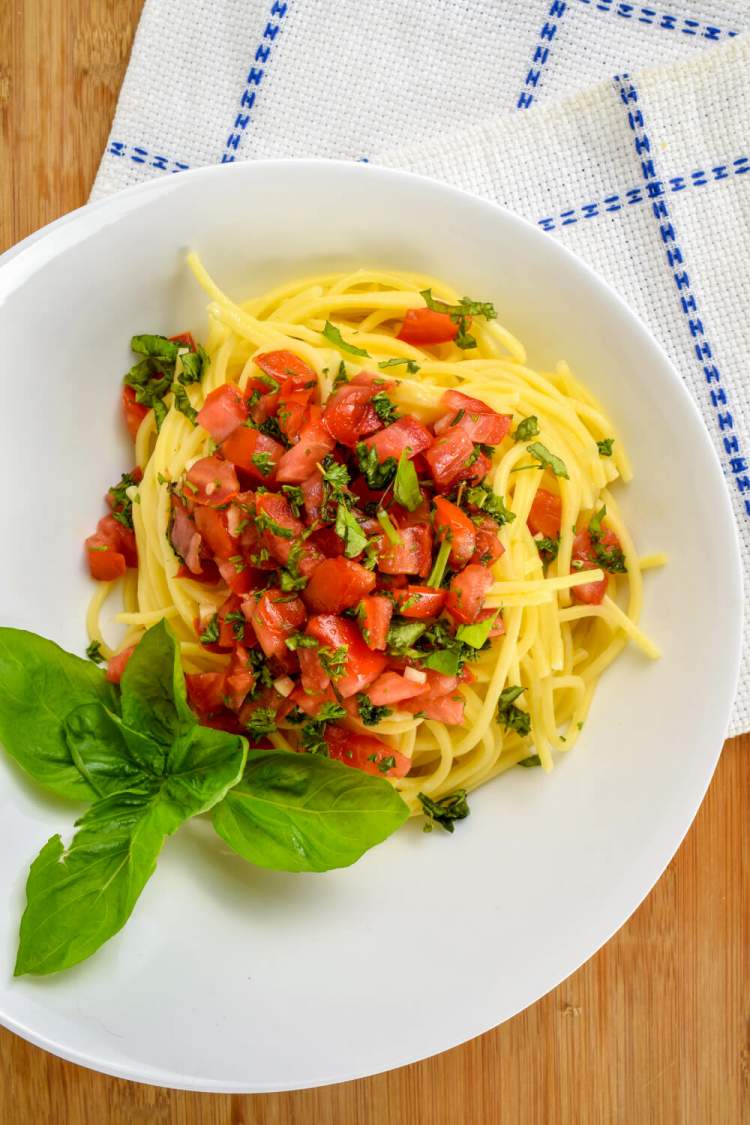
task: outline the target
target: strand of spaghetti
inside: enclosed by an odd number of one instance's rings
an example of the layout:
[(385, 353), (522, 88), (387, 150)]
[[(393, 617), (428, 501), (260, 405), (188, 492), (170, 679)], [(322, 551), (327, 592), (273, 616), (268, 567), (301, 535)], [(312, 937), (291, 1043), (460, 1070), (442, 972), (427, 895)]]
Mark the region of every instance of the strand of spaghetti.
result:
[(568, 607), (560, 611), (561, 620), (568, 622), (588, 617), (600, 617), (607, 621), (611, 626), (621, 628), (644, 654), (652, 659), (658, 659), (661, 655), (660, 650), (638, 627), (609, 597), (605, 596), (603, 603), (599, 605), (582, 605)]

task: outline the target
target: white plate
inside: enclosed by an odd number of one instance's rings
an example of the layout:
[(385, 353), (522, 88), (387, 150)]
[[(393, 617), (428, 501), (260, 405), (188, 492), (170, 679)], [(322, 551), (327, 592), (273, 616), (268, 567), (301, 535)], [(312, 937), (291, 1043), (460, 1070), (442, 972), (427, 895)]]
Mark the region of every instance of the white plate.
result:
[(734, 526), (719, 465), (697, 411), (674, 371), (645, 328), (602, 281), (549, 237), (497, 207), (420, 178), (362, 165), (280, 161), (217, 166), (141, 185), (60, 221), (0, 263), (2, 551), (0, 566), (0, 621), (44, 632), (75, 652), (84, 647), (83, 613), (91, 588), (83, 569), (81, 544), (102, 511), (102, 491), (130, 463), (118, 416), (119, 378), (129, 365), (128, 337), (135, 332), (202, 331), (204, 299), (183, 264), (184, 250), (196, 248), (224, 289), (241, 298), (295, 275), (367, 264), (432, 272), (473, 296), (495, 300), (501, 320), (526, 343), (536, 366), (565, 357), (607, 405), (625, 435), (638, 475), (621, 497), (640, 549), (669, 551), (670, 568), (648, 576), (644, 620), (665, 653), (657, 666), (629, 651), (604, 679), (581, 743), (551, 776), (517, 769), (472, 796), (472, 816), (454, 834), (423, 834), (414, 823), (350, 869), (325, 875), (287, 875), (255, 870), (226, 851), (204, 823), (191, 823), (171, 840), (127, 927), (90, 961), (53, 979), (11, 979), (27, 866), (51, 833), (69, 835), (75, 809), (42, 794), (8, 761), (0, 769), (0, 1018), (10, 1029), (75, 1062), (139, 1081), (203, 1090), (260, 1091), (319, 1085), (375, 1073), (442, 1051), (501, 1022), (542, 996), (589, 957), (628, 917), (660, 875), (688, 828), (714, 769), (736, 684), (740, 639), (741, 580)]

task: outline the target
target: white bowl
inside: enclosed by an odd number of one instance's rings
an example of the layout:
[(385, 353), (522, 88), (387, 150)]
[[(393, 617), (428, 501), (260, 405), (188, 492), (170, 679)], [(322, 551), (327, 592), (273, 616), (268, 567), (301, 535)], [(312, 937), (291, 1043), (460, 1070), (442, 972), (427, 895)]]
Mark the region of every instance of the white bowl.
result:
[(551, 238), (495, 206), (423, 179), (360, 164), (278, 161), (207, 168), (139, 186), (63, 219), (6, 256), (0, 268), (2, 544), (0, 622), (37, 630), (79, 653), (85, 645), (83, 617), (91, 586), (83, 570), (81, 543), (101, 513), (103, 490), (130, 462), (118, 419), (119, 378), (131, 363), (127, 341), (136, 332), (202, 331), (205, 300), (184, 265), (184, 251), (195, 247), (221, 285), (237, 298), (259, 292), (290, 276), (367, 264), (434, 272), (468, 294), (495, 301), (501, 320), (526, 343), (536, 366), (565, 358), (609, 408), (630, 448), (637, 479), (620, 496), (641, 551), (667, 550), (670, 567), (647, 577), (644, 622), (665, 653), (655, 666), (629, 650), (603, 680), (581, 743), (550, 776), (518, 768), (472, 796), (472, 816), (451, 836), (409, 826), (352, 868), (322, 876), (280, 874), (254, 869), (226, 851), (205, 823), (191, 823), (170, 841), (126, 928), (90, 961), (55, 978), (11, 979), (27, 866), (47, 837), (60, 830), (68, 839), (75, 809), (43, 795), (8, 761), (0, 769), (0, 1018), (12, 1030), (77, 1063), (139, 1081), (203, 1090), (262, 1091), (326, 1084), (371, 1074), (442, 1051), (499, 1023), (538, 999), (587, 959), (628, 917), (663, 871), (694, 816), (717, 761), (736, 684), (740, 641), (741, 580), (734, 526), (721, 472), (701, 419), (678, 377), (648, 332), (608, 286)]

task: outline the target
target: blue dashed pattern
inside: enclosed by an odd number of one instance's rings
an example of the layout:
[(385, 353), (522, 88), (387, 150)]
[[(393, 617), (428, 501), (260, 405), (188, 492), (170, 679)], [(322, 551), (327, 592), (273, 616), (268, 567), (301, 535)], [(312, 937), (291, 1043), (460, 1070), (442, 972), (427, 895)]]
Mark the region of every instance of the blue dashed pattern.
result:
[(530, 66), (523, 83), (523, 87), (518, 97), (516, 104), (516, 109), (528, 109), (534, 101), (534, 92), (538, 86), (544, 69), (549, 59), (554, 41), (558, 32), (559, 23), (569, 6), (564, 0), (552, 0), (545, 17), (545, 21), (538, 34), (537, 39)]
[(703, 21), (665, 13), (641, 4), (619, 2), (619, 0), (577, 0), (577, 2), (585, 5), (595, 11), (612, 14), (639, 24), (713, 41), (736, 36), (739, 31), (722, 29)]
[[(656, 201), (651, 204), (653, 215), (657, 223), (667, 265), (671, 272), (685, 327), (691, 338), (694, 356), (701, 370), (724, 453), (725, 472), (742, 498), (745, 514), (750, 518), (750, 467), (742, 449), (730, 403), (717, 360), (701, 315), (699, 304), (664, 193), (650, 193), (650, 187), (661, 183), (657, 177), (650, 141), (639, 102), (638, 93), (628, 75), (615, 77), (615, 88), (627, 111), (628, 125), (632, 133), (635, 152), (639, 158), (645, 193)], [(706, 182), (704, 170), (699, 170), (694, 187)], [(683, 190), (687, 185), (682, 177), (676, 177), (681, 185), (671, 190)], [(741, 171), (747, 171), (747, 158), (741, 157)]]
[(142, 146), (130, 145), (125, 142), (113, 140), (109, 145), (108, 151), (110, 155), (126, 159), (138, 165), (144, 165), (156, 170), (173, 173), (186, 170), (191, 166), (187, 163), (164, 155), (151, 152)]
[(267, 65), (271, 58), (274, 45), (289, 7), (288, 3), (274, 0), (260, 42), (256, 48), (240, 99), (239, 108), (225, 143), (221, 158), (221, 163), (234, 162), (244, 134), (252, 121), (252, 112), (255, 107), (259, 91), (265, 77)]
[(636, 186), (560, 212), (556, 215), (541, 217), (536, 223), (545, 230), (550, 231), (600, 216), (604, 213), (621, 211), (629, 206), (637, 205), (690, 188), (702, 187), (713, 181), (724, 180), (750, 172), (750, 156), (741, 156), (729, 162), (704, 169), (696, 169), (683, 176), (675, 176), (663, 181), (655, 177), (640, 186)]

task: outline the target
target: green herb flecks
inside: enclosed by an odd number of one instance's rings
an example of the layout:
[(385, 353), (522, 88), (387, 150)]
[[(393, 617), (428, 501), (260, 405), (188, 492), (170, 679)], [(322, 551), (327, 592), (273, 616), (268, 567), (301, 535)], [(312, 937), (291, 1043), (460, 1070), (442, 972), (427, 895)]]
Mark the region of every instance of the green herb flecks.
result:
[(529, 714), (517, 706), (515, 702), (526, 689), (522, 686), (512, 686), (505, 689), (499, 697), (497, 711), (497, 719), (506, 729), (514, 731), (522, 737), (526, 736), (530, 733), (531, 723)]
[(350, 354), (369, 358), (369, 353), (365, 350), (345, 341), (342, 336), (340, 330), (329, 321), (326, 320), (322, 335), (340, 350)]
[(454, 833), (455, 821), (467, 818), (470, 813), (466, 789), (458, 789), (452, 793), (435, 800), (421, 792), (417, 795), (427, 819), (424, 826), (424, 832), (431, 832), (435, 824), (440, 825), (447, 833)]

